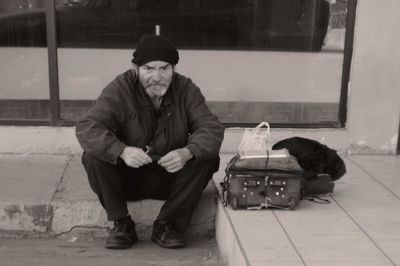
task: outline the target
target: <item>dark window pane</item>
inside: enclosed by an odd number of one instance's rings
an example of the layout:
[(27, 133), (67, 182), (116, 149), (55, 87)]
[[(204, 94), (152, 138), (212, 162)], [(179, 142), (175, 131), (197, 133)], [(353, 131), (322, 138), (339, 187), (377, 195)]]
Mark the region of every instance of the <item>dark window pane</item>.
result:
[(9, 46), (13, 47), (18, 46), (29, 46), (27, 47), (36, 46), (43, 47), (47, 46), (46, 41), (45, 0), (18, 0), (0, 0), (0, 46)]
[(255, 0), (251, 1), (205, 0), (187, 0), (183, 1), (169, 0), (145, 0), (123, 1), (91, 0), (74, 0), (58, 6), (58, 28), (60, 45), (64, 47), (71, 47), (132, 48), (143, 34), (154, 32), (155, 25), (160, 25), (162, 34), (172, 39), (182, 49), (250, 49), (320, 50), (327, 31), (330, 11), (329, 3), (325, 0)]
[(0, 78), (1, 82), (0, 87), (0, 120), (22, 120), (43, 121), (49, 119), (49, 85), (46, 30), (45, 17), (45, 0), (0, 0)]
[(4, 119), (5, 120), (19, 120), (23, 119), (32, 120), (37, 120), (49, 117), (50, 108), (50, 104), (49, 100), (31, 100), (15, 99), (13, 100), (9, 99), (3, 100), (5, 99), (0, 99), (0, 120)]
[[(319, 123), (333, 126), (337, 123), (338, 103), (318, 103), (296, 102), (250, 102), (208, 101), (207, 103), (213, 113), (217, 115), (221, 122), (231, 124), (257, 124), (261, 121), (267, 121), (271, 123), (304, 124), (315, 124)], [(94, 100), (62, 100), (61, 105), (62, 115), (63, 119), (74, 121), (87, 112), (94, 103)]]
[[(133, 48), (142, 35), (154, 32), (155, 25), (160, 25), (162, 34), (173, 40), (180, 49), (217, 49), (240, 50), (285, 50), (316, 51), (320, 50), (329, 29), (345, 28), (347, 1), (335, 1), (331, 6), (327, 0), (220, 0), (121, 0), (117, 1), (105, 0), (56, 0), (59, 47), (117, 48)], [(0, 46), (46, 46), (45, 7), (45, 0), (1, 0), (0, 5)]]
[[(319, 123), (336, 124), (341, 80), (347, 1), (305, 0), (174, 0), (124, 0), (118, 1), (96, 0), (66, 0), (57, 4), (57, 23), (59, 50), (61, 113), (63, 119), (73, 120), (83, 113), (91, 102), (115, 76), (129, 68), (132, 50), (143, 34), (154, 33), (155, 25), (161, 25), (161, 34), (168, 37), (179, 47), (182, 59), (178, 65), (177, 71), (193, 79), (205, 95), (211, 109), (226, 123), (259, 123), (262, 119), (274, 123)], [(319, 51), (322, 45), (323, 50), (335, 50), (335, 52), (309, 53), (274, 53), (269, 50), (292, 51)]]

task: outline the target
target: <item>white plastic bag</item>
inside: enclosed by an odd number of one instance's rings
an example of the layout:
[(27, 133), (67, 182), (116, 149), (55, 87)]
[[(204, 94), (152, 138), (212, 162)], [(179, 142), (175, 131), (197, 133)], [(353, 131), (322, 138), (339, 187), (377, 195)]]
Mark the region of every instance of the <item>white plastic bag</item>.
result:
[[(268, 139), (270, 136), (270, 127), (269, 123), (265, 122), (261, 122), (258, 126), (252, 129), (246, 129), (241, 140), (238, 151), (241, 158), (260, 158), (268, 156)], [(264, 126), (267, 126), (266, 130), (261, 128)]]

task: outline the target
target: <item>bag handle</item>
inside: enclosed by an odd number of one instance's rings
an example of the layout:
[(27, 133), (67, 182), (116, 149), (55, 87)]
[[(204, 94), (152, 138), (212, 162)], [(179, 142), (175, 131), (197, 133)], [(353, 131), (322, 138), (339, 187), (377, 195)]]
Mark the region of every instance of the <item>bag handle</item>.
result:
[(268, 122), (263, 121), (254, 128), (254, 132), (255, 134), (259, 132), (262, 127), (265, 126), (267, 127), (267, 130), (263, 134), (262, 136), (266, 138), (270, 137), (271, 135), (270, 130), (270, 126)]

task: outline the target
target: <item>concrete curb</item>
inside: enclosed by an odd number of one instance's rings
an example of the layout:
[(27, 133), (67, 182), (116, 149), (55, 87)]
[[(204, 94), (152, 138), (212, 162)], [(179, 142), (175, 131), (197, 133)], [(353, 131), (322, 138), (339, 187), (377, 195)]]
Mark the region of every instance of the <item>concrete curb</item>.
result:
[[(2, 202), (0, 205), (0, 237), (59, 237), (65, 235), (67, 236), (72, 234), (82, 236), (88, 235), (93, 236), (105, 236), (108, 229), (112, 227), (112, 223), (107, 221), (105, 212), (99, 203), (92, 201), (87, 201), (83, 200), (75, 202), (55, 202), (50, 205), (7, 204)], [(194, 214), (188, 233), (190, 237), (213, 237), (215, 233), (215, 212), (216, 196), (210, 193), (203, 196), (199, 205)], [(130, 202), (128, 205), (129, 212), (137, 224), (138, 235), (146, 237), (150, 236), (153, 222), (164, 201), (156, 200), (143, 200), (138, 202)]]
[(223, 259), (226, 264), (230, 266), (236, 266), (251, 265), (248, 259), (245, 251), (241, 243), (231, 219), (227, 213), (225, 208), (219, 198), (217, 206), (216, 224), (216, 240)]
[[(50, 227), (51, 235), (59, 236), (73, 234), (81, 235), (90, 234), (94, 234), (97, 236), (105, 236), (108, 229), (112, 227), (112, 223), (107, 221), (106, 214), (101, 205), (96, 201), (78, 201), (76, 202), (54, 202), (53, 206), (53, 213), (54, 213)], [(205, 236), (209, 237), (214, 235), (215, 229), (216, 197), (217, 199), (215, 188), (211, 185), (209, 190), (204, 193), (200, 202), (194, 214), (188, 233), (190, 237), (201, 237)], [(149, 237), (151, 233), (153, 223), (164, 201), (147, 199), (141, 201), (128, 203), (128, 210), (135, 222), (138, 236)]]
[[(80, 157), (76, 156), (19, 155), (1, 155), (0, 167), (3, 171), (0, 181), (0, 237), (60, 237), (72, 235), (85, 236), (104, 236), (112, 225), (106, 218), (106, 214), (95, 195), (90, 189), (83, 167), (80, 162)], [(189, 237), (213, 237), (215, 233), (215, 220), (217, 197), (217, 191), (214, 183), (210, 182), (203, 193), (201, 200), (194, 214), (188, 232)], [(153, 222), (157, 215), (164, 201), (156, 200), (144, 200), (128, 203), (129, 212), (137, 224), (138, 236), (150, 236)]]
[[(217, 200), (218, 198), (215, 222), (215, 236), (217, 243), (219, 249), (224, 262), (230, 266), (236, 266), (250, 265), (250, 264), (245, 251), (241, 243), (232, 220), (228, 213), (228, 209), (223, 204), (221, 196), (222, 194), (221, 188), (218, 184), (217, 187), (218, 195)], [(235, 155), (233, 154), (223, 154), (221, 157), (221, 162), (220, 164), (224, 167), (220, 167), (219, 171), (215, 174), (213, 179), (214, 183), (219, 184), (223, 179), (225, 175), (225, 167), (230, 159)]]
[[(105, 211), (99, 203), (95, 201), (82, 200), (74, 202), (63, 202), (57, 201), (49, 205), (38, 204), (38, 205), (0, 203), (0, 237), (57, 237), (74, 234), (82, 237), (86, 235), (95, 236), (104, 236), (108, 229), (112, 227), (112, 223), (107, 222)], [(216, 195), (215, 188), (212, 184), (209, 189), (203, 196), (194, 214), (188, 233), (190, 237), (213, 237), (215, 233), (215, 229)], [(143, 200), (141, 201), (128, 203), (128, 208), (131, 215), (137, 224), (138, 235), (147, 237), (151, 235), (152, 224), (164, 201), (154, 200)]]
[(30, 231), (38, 233), (42, 233), (47, 232), (52, 220), (53, 214), (53, 207), (44, 204), (32, 205), (26, 204), (0, 203), (0, 229), (10, 231)]

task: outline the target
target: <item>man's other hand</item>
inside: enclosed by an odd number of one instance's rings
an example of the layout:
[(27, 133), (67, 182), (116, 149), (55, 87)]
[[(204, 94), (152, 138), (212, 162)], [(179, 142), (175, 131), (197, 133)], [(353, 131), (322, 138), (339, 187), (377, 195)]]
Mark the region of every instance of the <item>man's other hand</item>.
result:
[(165, 168), (167, 172), (174, 173), (182, 169), (188, 160), (190, 160), (193, 156), (193, 155), (189, 149), (185, 148), (180, 148), (182, 149), (178, 149), (171, 151), (162, 157), (158, 162), (158, 164)]
[(137, 168), (150, 163), (152, 162), (152, 160), (149, 155), (146, 154), (142, 149), (135, 147), (126, 147), (123, 151), (120, 156), (124, 161), (127, 165), (133, 168)]

